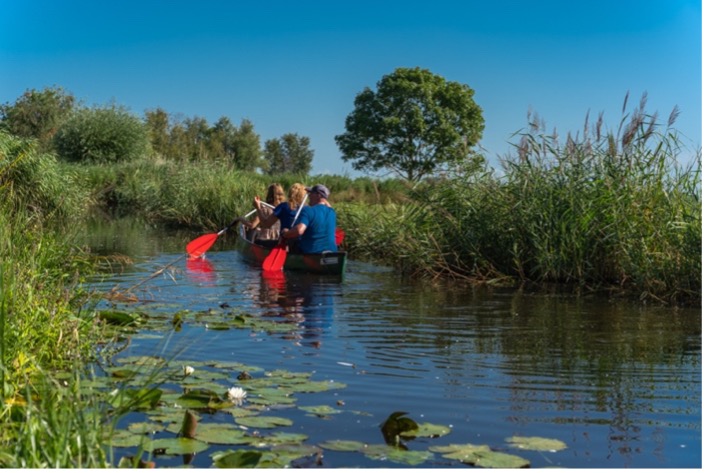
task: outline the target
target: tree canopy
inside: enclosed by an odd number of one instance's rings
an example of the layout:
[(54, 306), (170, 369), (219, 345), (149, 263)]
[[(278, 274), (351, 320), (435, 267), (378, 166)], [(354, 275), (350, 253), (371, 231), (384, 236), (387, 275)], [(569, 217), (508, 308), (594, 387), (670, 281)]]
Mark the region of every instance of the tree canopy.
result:
[(308, 137), (301, 137), (297, 134), (292, 133), (288, 133), (277, 139), (270, 139), (265, 142), (264, 158), (268, 165), (267, 174), (271, 175), (288, 173), (299, 174), (308, 174), (311, 170), (314, 153), (309, 147), (310, 141)]
[(353, 110), (345, 120), (346, 132), (334, 138), (343, 155), (342, 160), (353, 162), (353, 168), (362, 171), (375, 171), (386, 169), (414, 182), (441, 169), (447, 164), (460, 163), (477, 156), (472, 149), (481, 139), (484, 126), (482, 110), (473, 100), (474, 90), (464, 84), (447, 81), (442, 77), (418, 68), (398, 68), (391, 74), (385, 76), (378, 82), (376, 91), (366, 88), (356, 96)]
[(32, 138), (38, 141), (40, 151), (47, 151), (52, 149), (52, 140), (59, 128), (69, 117), (73, 110), (75, 103), (75, 97), (60, 87), (52, 87), (38, 91), (34, 89), (28, 90), (12, 104), (7, 103), (0, 106), (0, 126), (13, 135), (24, 138)]

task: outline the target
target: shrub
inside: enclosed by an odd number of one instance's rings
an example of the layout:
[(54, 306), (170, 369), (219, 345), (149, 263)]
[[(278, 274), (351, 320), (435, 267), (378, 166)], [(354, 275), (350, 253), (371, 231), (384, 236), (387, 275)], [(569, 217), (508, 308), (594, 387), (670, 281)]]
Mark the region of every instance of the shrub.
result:
[(147, 155), (149, 143), (147, 132), (141, 120), (120, 107), (110, 106), (101, 108), (88, 108), (77, 111), (59, 130), (54, 139), (55, 147), (60, 157), (64, 160), (88, 163), (110, 163), (124, 161), (131, 161)]

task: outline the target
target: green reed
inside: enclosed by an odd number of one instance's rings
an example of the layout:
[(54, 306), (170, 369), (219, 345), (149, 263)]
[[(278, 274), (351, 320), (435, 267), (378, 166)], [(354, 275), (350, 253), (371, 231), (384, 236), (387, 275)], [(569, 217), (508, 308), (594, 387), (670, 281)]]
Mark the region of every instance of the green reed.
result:
[(469, 175), (452, 175), (415, 189), (415, 202), (398, 208), (390, 206), (349, 211), (342, 218), (357, 230), (347, 241), (353, 251), (363, 256), (386, 255), (386, 261), (416, 275), (460, 277), (477, 281), (559, 283), (586, 289), (612, 289), (667, 303), (699, 304), (701, 293), (701, 172), (699, 151), (690, 166), (677, 161), (683, 150), (677, 133), (672, 129), (675, 113), (661, 126), (656, 116), (646, 114), (644, 98), (637, 109), (626, 115), (617, 131), (604, 133), (601, 116), (593, 126), (586, 125), (582, 138), (569, 136), (562, 145), (556, 136), (546, 135), (538, 125), (521, 134), (514, 153), (504, 160), (503, 175), (497, 176), (489, 169)]
[(64, 198), (62, 194), (71, 194), (70, 181), (59, 173), (51, 156), (37, 154), (33, 144), (0, 134), (0, 273), (0, 457), (0, 467), (56, 467), (105, 466), (99, 445), (94, 439), (98, 432), (93, 420), (87, 417), (86, 402), (51, 379), (50, 373), (60, 370), (74, 370), (76, 365), (88, 362), (94, 355), (95, 343), (100, 337), (100, 328), (89, 315), (80, 310), (86, 297), (80, 287), (83, 276), (92, 268), (88, 258), (69, 244), (70, 235), (52, 230), (50, 222), (61, 223), (83, 207), (76, 193)]

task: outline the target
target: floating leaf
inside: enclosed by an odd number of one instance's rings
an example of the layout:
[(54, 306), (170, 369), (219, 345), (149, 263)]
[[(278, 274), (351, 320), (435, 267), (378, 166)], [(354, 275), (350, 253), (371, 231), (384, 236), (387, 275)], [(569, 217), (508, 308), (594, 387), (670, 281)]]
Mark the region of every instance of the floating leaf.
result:
[[(276, 447), (269, 452), (265, 452), (257, 466), (260, 468), (285, 468), (290, 467), (295, 460), (309, 456), (320, 454), (320, 450), (313, 446), (287, 445), (285, 446)], [(317, 466), (317, 462), (318, 458), (316, 458), (310, 466)], [(302, 468), (307, 466), (296, 465), (297, 468)]]
[(300, 406), (299, 409), (310, 413), (319, 416), (324, 416), (341, 413), (342, 411), (331, 407), (326, 405), (322, 405), (318, 406)]
[(138, 372), (134, 370), (128, 369), (124, 369), (125, 368), (122, 369), (106, 370), (110, 373), (111, 377), (119, 379), (125, 379), (130, 378), (136, 375)]
[(211, 444), (238, 445), (250, 445), (260, 440), (254, 437), (249, 436), (242, 430), (230, 424), (212, 423), (200, 424), (196, 435), (196, 439)]
[(523, 437), (515, 436), (506, 439), (506, 441), (516, 448), (527, 450), (542, 451), (554, 452), (566, 449), (567, 445), (563, 442), (559, 440), (537, 437)]
[(241, 425), (254, 428), (274, 428), (280, 426), (290, 426), (294, 423), (289, 419), (280, 417), (268, 416), (257, 416), (255, 417), (245, 417), (236, 419), (236, 422)]
[(403, 437), (420, 437), (435, 438), (447, 435), (451, 432), (451, 429), (447, 426), (428, 423), (422, 423), (418, 425), (416, 430), (405, 431), (400, 434)]
[(126, 448), (138, 447), (141, 445), (149, 443), (149, 438), (142, 434), (135, 433), (124, 430), (116, 430), (109, 435), (105, 440), (104, 443), (113, 447)]
[(314, 393), (346, 388), (348, 386), (343, 383), (332, 381), (320, 381), (316, 382), (308, 381), (294, 384), (287, 384), (287, 388), (294, 392), (305, 393)]
[(121, 363), (126, 365), (129, 364), (141, 366), (161, 366), (167, 363), (163, 358), (155, 356), (132, 356), (130, 357), (124, 357), (117, 360)]
[(194, 389), (190, 389), (178, 398), (177, 403), (183, 407), (196, 409), (201, 408), (220, 409), (231, 405), (231, 403), (227, 402), (223, 399), (213, 390), (204, 388), (198, 388)]
[(224, 409), (225, 412), (229, 412), (236, 419), (240, 417), (249, 417), (259, 415), (261, 411), (259, 410), (264, 408), (257, 406), (250, 406), (246, 408), (239, 407), (235, 406), (236, 407), (232, 407)]
[(384, 460), (413, 466), (421, 464), (433, 458), (433, 453), (425, 450), (423, 451), (418, 451), (406, 450), (386, 445), (371, 445), (362, 450), (366, 457), (376, 460)]
[(323, 448), (328, 450), (346, 452), (351, 452), (362, 451), (366, 445), (363, 443), (358, 441), (344, 440), (329, 440), (318, 444)]
[(238, 451), (219, 452), (212, 455), (214, 462), (214, 466), (221, 468), (253, 468), (257, 466), (262, 456), (263, 452), (248, 450), (236, 450)]
[(127, 430), (132, 433), (139, 434), (151, 434), (165, 430), (165, 425), (161, 423), (153, 422), (140, 422), (128, 425)]
[(453, 444), (445, 447), (432, 447), (428, 449), (432, 452), (444, 453), (443, 457), (460, 461), (464, 463), (480, 467), (495, 468), (525, 468), (530, 466), (530, 461), (517, 456), (500, 452), (492, 451), (488, 445), (477, 445), (467, 444), (461, 445)]
[(263, 447), (264, 446), (279, 446), (285, 444), (296, 445), (305, 442), (308, 438), (308, 436), (304, 434), (280, 432), (275, 432), (272, 434), (264, 437), (260, 437), (256, 445)]
[(192, 439), (180, 437), (181, 438), (165, 438), (153, 440), (149, 445), (149, 451), (157, 451), (162, 452), (167, 455), (179, 455), (197, 453), (207, 450), (209, 446), (207, 443)]
[(145, 314), (134, 313), (130, 313), (122, 311), (112, 310), (103, 310), (96, 313), (97, 317), (108, 324), (118, 326), (134, 326), (139, 324), (144, 315)]

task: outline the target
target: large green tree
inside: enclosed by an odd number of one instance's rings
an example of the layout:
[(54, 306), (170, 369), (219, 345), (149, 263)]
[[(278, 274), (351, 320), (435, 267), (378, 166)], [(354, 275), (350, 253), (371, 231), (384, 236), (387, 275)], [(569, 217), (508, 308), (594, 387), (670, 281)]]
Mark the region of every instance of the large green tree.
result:
[(467, 160), (482, 159), (471, 148), (481, 140), (484, 124), (482, 110), (473, 100), (474, 90), (464, 84), (449, 81), (424, 69), (418, 68), (398, 68), (391, 74), (385, 76), (378, 82), (376, 92), (367, 87), (355, 97), (354, 110), (347, 116), (345, 124), (346, 132), (334, 138), (346, 161), (352, 161), (354, 169), (364, 171), (389, 170), (410, 181), (416, 181), (451, 164), (464, 164)]
[(75, 99), (73, 95), (59, 87), (51, 87), (39, 91), (34, 89), (28, 90), (12, 104), (7, 103), (0, 106), (0, 126), (13, 135), (25, 138), (37, 139), (39, 146), (39, 152), (51, 150), (53, 137), (60, 127), (69, 117), (75, 105)]
[(314, 151), (310, 149), (310, 139), (294, 133), (288, 133), (277, 139), (270, 139), (265, 142), (264, 158), (267, 165), (267, 174), (271, 175), (288, 173), (303, 174), (307, 174), (311, 171)]

